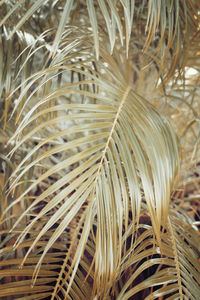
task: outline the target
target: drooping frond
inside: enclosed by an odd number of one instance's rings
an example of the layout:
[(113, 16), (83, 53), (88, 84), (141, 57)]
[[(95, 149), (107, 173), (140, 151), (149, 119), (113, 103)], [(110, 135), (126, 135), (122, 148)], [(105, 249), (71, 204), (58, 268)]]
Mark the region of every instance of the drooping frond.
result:
[[(41, 29), (45, 30), (49, 27), (55, 26), (57, 30), (51, 50), (53, 56), (56, 53), (66, 24), (79, 26), (79, 24), (86, 24), (92, 28), (95, 49), (97, 58), (99, 57), (99, 42), (102, 29), (108, 33), (111, 54), (115, 46), (116, 41), (120, 40), (122, 46), (125, 45), (127, 56), (129, 51), (129, 46), (132, 42), (130, 37), (133, 33), (133, 27), (135, 32), (139, 32), (138, 36), (143, 37), (144, 33), (146, 35), (143, 49), (147, 50), (151, 44), (155, 45), (158, 52), (162, 59), (162, 64), (164, 61), (164, 57), (171, 51), (173, 62), (171, 65), (173, 73), (177, 66), (181, 65), (184, 57), (183, 53), (187, 48), (192, 36), (197, 32), (199, 24), (198, 19), (199, 1), (192, 1), (168, 0), (163, 2), (162, 0), (150, 1), (139, 1), (117, 0), (119, 1), (103, 0), (99, 1), (93, 0), (75, 1), (71, 0), (65, 1), (56, 1), (55, 4), (50, 1), (43, 1), (39, 0), (26, 2), (22, 0), (17, 0), (14, 5), (11, 1), (4, 2), (1, 7), (5, 17), (1, 20), (0, 27), (4, 24), (12, 26), (12, 30), (9, 36), (10, 37), (21, 28), (30, 27), (31, 32), (36, 27), (35, 23), (39, 21)], [(16, 20), (15, 25), (8, 20), (13, 20), (15, 15)], [(46, 22), (43, 21), (46, 14)], [(49, 15), (52, 10), (53, 14)]]
[[(182, 210), (180, 219), (180, 213), (173, 208), (170, 211), (170, 215), (168, 223), (168, 230), (162, 234), (163, 246), (161, 253), (157, 244), (153, 249), (152, 230), (150, 224), (147, 225), (141, 224), (139, 230), (143, 231), (135, 242), (135, 249), (128, 249), (121, 270), (125, 284), (123, 282), (121, 291), (117, 294), (116, 299), (120, 300), (129, 299), (132, 297), (144, 299), (158, 299), (158, 297), (169, 297), (169, 299), (198, 299), (199, 293), (199, 268), (200, 266), (197, 260), (199, 256), (199, 242), (197, 229), (192, 224), (192, 220)], [(188, 250), (188, 244), (189, 246), (189, 253)]]
[[(131, 82), (132, 74), (131, 70), (126, 74), (122, 66), (127, 63), (126, 56), (111, 55), (102, 45), (99, 62), (87, 51), (81, 59), (75, 59), (73, 51), (69, 52), (67, 58), (59, 61), (56, 55), (48, 67), (37, 73), (27, 81), (27, 86), (33, 90), (21, 107), (21, 104), (26, 88), (21, 89), (16, 105), (20, 117), (19, 125), (12, 140), (16, 139), (16, 145), (10, 154), (14, 153), (20, 148), (34, 140), (36, 144), (24, 157), (13, 173), (10, 191), (15, 189), (30, 173), (34, 174), (34, 169), (40, 167), (40, 173), (6, 210), (23, 201), (28, 200), (28, 195), (38, 186), (45, 186), (45, 182), (53, 176), (58, 179), (48, 187), (28, 205), (15, 224), (14, 228), (22, 222), (23, 218), (34, 214), (29, 223), (19, 236), (16, 242), (18, 246), (43, 216), (49, 215), (49, 219), (35, 239), (26, 254), (23, 263), (31, 252), (52, 226), (58, 225), (43, 250), (35, 270), (35, 276), (38, 275), (42, 262), (46, 254), (65, 231), (72, 221), (76, 220), (78, 226), (82, 228), (82, 232), (76, 232), (75, 236), (77, 241), (76, 249), (69, 273), (70, 277), (69, 288), (74, 278), (94, 222), (96, 219), (95, 249), (94, 260), (96, 293), (104, 291), (105, 281), (110, 289), (117, 272), (120, 267), (124, 226), (128, 228), (130, 210), (133, 224), (139, 225), (141, 202), (145, 198), (153, 227), (153, 233), (161, 246), (160, 228), (167, 225), (170, 197), (178, 170), (178, 151), (176, 137), (167, 119), (160, 115), (150, 103), (135, 92)], [(55, 86), (54, 79), (62, 73), (63, 82), (59, 87)], [(57, 163), (52, 163), (52, 156), (58, 156), (63, 158)], [(35, 215), (34, 211), (42, 205), (41, 210)], [(32, 108), (28, 109), (29, 103), (33, 103)], [(71, 83), (72, 73), (74, 79)], [(43, 161), (47, 162), (46, 168)]]
[[(41, 53), (45, 56), (49, 53), (45, 39), (48, 37), (49, 31), (43, 33), (36, 38), (28, 32), (24, 32), (18, 31), (13, 35), (11, 39), (8, 38), (10, 32), (10, 28), (3, 27), (2, 32), (0, 36), (1, 47), (0, 48), (0, 98), (6, 99), (5, 103), (1, 102), (0, 122), (3, 122), (5, 130), (6, 123), (10, 117), (13, 109), (13, 101), (10, 96), (13, 91), (21, 84), (21, 88), (23, 87), (24, 83), (29, 76), (34, 72), (35, 68), (36, 62)], [(27, 93), (23, 95), (26, 97)], [(18, 96), (16, 93), (16, 98)], [(22, 100), (21, 106), (23, 102)]]
[(200, 105), (199, 2), (195, 0), (139, 1), (117, 0), (39, 1), (8, 1), (0, 0), (0, 40), (0, 267), (0, 299), (68, 299), (72, 300), (155, 299), (199, 299), (199, 253), (198, 244), (200, 172), (199, 166), (200, 152), (200, 132), (199, 111)]
[[(162, 252), (152, 236), (154, 235), (148, 213), (142, 204), (141, 211), (144, 215), (140, 219), (140, 223), (135, 233), (134, 240), (132, 233), (134, 229), (131, 217), (127, 230), (123, 232), (122, 245), (122, 256), (121, 261), (117, 270), (117, 276), (113, 279), (111, 293), (109, 285), (104, 285), (104, 292), (108, 300), (114, 297), (118, 300), (125, 299), (145, 299), (156, 299), (159, 297), (171, 297), (171, 299), (198, 299), (199, 293), (199, 264), (197, 259), (199, 255), (199, 240), (197, 230), (191, 218), (183, 211), (179, 212), (179, 207), (170, 208), (167, 232), (162, 233)], [(0, 263), (5, 280), (5, 284), (1, 284), (0, 295), (1, 299), (14, 295), (20, 297), (16, 299), (44, 299), (50, 296), (57, 299), (71, 299), (78, 299), (91, 298), (92, 292), (96, 279), (92, 261), (95, 254), (95, 242), (91, 231), (85, 247), (84, 256), (82, 256), (68, 294), (66, 294), (70, 283), (70, 278), (69, 273), (74, 255), (74, 251), (77, 247), (76, 232), (82, 230), (82, 226), (76, 228), (76, 224), (72, 222), (69, 227), (70, 231), (61, 234), (59, 239), (54, 243), (50, 253), (46, 255), (42, 262), (40, 270), (35, 285), (31, 287), (32, 282), (31, 277), (42, 251), (46, 245), (47, 241), (51, 235), (52, 231), (46, 232), (38, 244), (34, 253), (29, 256), (26, 260), (22, 269), (18, 267), (24, 258), (19, 258), (19, 253), (22, 257), (26, 252), (26, 247), (30, 246), (44, 225), (42, 222), (37, 222), (29, 233), (29, 238), (23, 243), (18, 251), (18, 258), (14, 258), (17, 254), (8, 243), (12, 245), (13, 241), (8, 239), (6, 240), (7, 244), (0, 253), (1, 257), (7, 257)], [(16, 239), (21, 230), (13, 231), (12, 239)], [(11, 283), (6, 282), (10, 275), (14, 276), (15, 281)], [(94, 233), (95, 233), (97, 224), (96, 221), (93, 226)], [(85, 279), (85, 275), (89, 272), (90, 276)], [(99, 290), (99, 298), (103, 297)], [(48, 222), (48, 216), (43, 220)], [(62, 241), (67, 241), (64, 245)], [(2, 234), (6, 235), (6, 231)]]

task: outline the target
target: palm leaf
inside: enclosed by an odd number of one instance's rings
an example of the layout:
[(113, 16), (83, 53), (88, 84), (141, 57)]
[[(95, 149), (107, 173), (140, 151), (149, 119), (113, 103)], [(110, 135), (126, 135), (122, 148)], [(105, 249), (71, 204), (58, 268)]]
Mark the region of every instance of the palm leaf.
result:
[[(141, 210), (143, 214), (136, 232), (133, 237), (134, 224), (131, 217), (127, 230), (123, 231), (122, 246), (122, 257), (120, 265), (117, 271), (118, 274), (116, 278), (112, 280), (112, 287), (108, 284), (99, 291), (99, 297), (103, 296), (102, 291), (108, 299), (112, 299), (113, 295), (116, 299), (143, 298), (145, 294), (148, 299), (156, 299), (162, 297), (197, 299), (199, 295), (199, 264), (197, 260), (199, 253), (199, 239), (197, 230), (193, 224), (193, 220), (182, 210), (181, 213), (178, 207), (174, 207), (170, 209), (168, 222), (168, 228), (165, 233), (161, 232), (163, 244), (161, 252), (158, 243), (153, 239), (154, 233), (145, 206), (142, 205)], [(62, 299), (66, 297), (70, 299), (83, 299), (95, 294), (98, 279), (95, 275), (94, 268), (90, 269), (91, 262), (95, 254), (95, 242), (91, 232), (85, 248), (84, 256), (81, 259), (76, 273), (73, 279), (70, 291), (66, 293), (69, 287), (70, 281), (69, 273), (73, 257), (73, 249), (77, 243), (76, 234), (71, 232), (61, 234), (60, 241), (56, 242), (49, 253), (44, 258), (34, 287), (30, 288), (32, 282), (31, 277), (34, 269), (46, 244), (46, 240), (51, 236), (52, 231), (48, 231), (43, 237), (36, 247), (33, 255), (31, 254), (27, 259), (23, 268), (18, 269), (18, 265), (22, 262), (22, 258), (13, 258), (14, 252), (11, 246), (4, 247), (1, 256), (5, 258), (1, 263), (2, 271), (5, 279), (11, 275), (19, 277), (15, 282), (2, 284), (0, 290), (1, 298), (10, 295), (20, 295), (19, 299), (34, 299), (34, 297), (40, 299), (50, 296)], [(43, 223), (38, 222), (29, 233), (31, 237), (27, 241), (22, 243), (19, 252), (26, 253), (25, 247), (31, 246), (32, 241), (37, 235), (39, 226), (43, 227)], [(85, 281), (85, 275), (90, 271), (90, 276)], [(20, 230), (12, 232), (16, 236), (19, 234)], [(69, 228), (75, 233), (72, 227), (76, 224), (71, 224)], [(78, 227), (74, 230), (80, 231), (81, 227)], [(93, 229), (99, 225), (94, 223)], [(186, 231), (186, 227), (191, 229)]]
[[(117, 299), (129, 299), (134, 296), (143, 298), (145, 295), (140, 293), (148, 289), (149, 296), (145, 299), (156, 299), (159, 297), (168, 296), (172, 295), (170, 299), (176, 299), (177, 296), (180, 299), (188, 298), (189, 299), (198, 299), (199, 293), (199, 264), (197, 267), (197, 258), (199, 255), (198, 234), (195, 228), (191, 228), (190, 232), (185, 237), (185, 226), (192, 226), (192, 220), (182, 211), (184, 217), (180, 218), (179, 212), (170, 209), (169, 226), (169, 230), (162, 235), (163, 245), (161, 252), (158, 246), (153, 247), (154, 242), (152, 238), (153, 237), (152, 226), (141, 224), (139, 228), (143, 228), (143, 232), (135, 242), (134, 245), (134, 249), (129, 248), (127, 253), (124, 255), (125, 259), (122, 263), (121, 272), (127, 274), (127, 279), (125, 283), (116, 298)], [(190, 254), (188, 254), (186, 250), (189, 243), (190, 247)], [(138, 277), (144, 274), (140, 282)], [(149, 270), (149, 274), (146, 270)], [(188, 274), (194, 274), (192, 276)]]
[[(162, 62), (164, 62), (164, 57), (168, 54), (170, 49), (173, 51), (173, 60), (171, 72), (175, 70), (174, 65), (179, 66), (182, 60), (182, 56), (183, 46), (186, 47), (190, 40), (190, 32), (196, 32), (198, 25), (198, 16), (197, 12), (199, 8), (199, 1), (171, 1), (169, 0), (164, 3), (160, 0), (152, 1), (140, 1), (117, 0), (119, 1), (102, 0), (96, 1), (93, 0), (89, 1), (67, 1), (65, 5), (62, 1), (58, 1), (62, 8), (60, 21), (57, 25), (57, 31), (52, 49), (53, 56), (64, 31), (64, 27), (69, 21), (71, 25), (79, 25), (79, 11), (88, 11), (88, 14), (82, 13), (82, 16), (88, 24), (88, 15), (93, 32), (95, 48), (97, 59), (99, 55), (99, 28), (98, 23), (103, 24), (104, 21), (109, 36), (111, 53), (118, 38), (115, 27), (118, 31), (122, 46), (124, 37), (126, 41), (126, 51), (128, 56), (129, 45), (133, 24), (138, 24), (137, 29), (141, 27), (142, 20), (142, 32), (140, 32), (140, 38), (143, 34), (144, 29), (148, 33), (144, 45), (144, 49), (148, 49), (151, 43), (158, 39), (157, 34), (159, 37), (159, 45), (157, 48), (161, 54), (162, 58)], [(58, 13), (57, 6), (40, 0), (35, 1), (30, 1), (29, 6), (21, 16), (10, 34), (10, 37), (34, 16), (34, 14), (38, 9), (42, 9), (47, 5), (46, 11), (50, 11), (53, 7), (56, 16)], [(8, 23), (9, 18), (21, 6), (23, 1), (19, 1), (13, 5), (9, 2), (7, 3), (13, 8), (8, 11), (0, 25)], [(53, 21), (50, 21), (50, 28)], [(46, 30), (46, 25), (42, 23)], [(123, 26), (125, 30), (122, 30)], [(143, 18), (140, 17), (142, 14)], [(96, 16), (96, 11), (98, 16)]]
[[(55, 176), (59, 179), (40, 194), (27, 208), (15, 224), (14, 228), (39, 205), (46, 203), (39, 213), (30, 222), (18, 238), (16, 244), (19, 245), (36, 223), (51, 211), (56, 210), (49, 219), (33, 242), (24, 258), (23, 263), (40, 240), (53, 225), (58, 224), (57, 228), (49, 239), (37, 264), (34, 275), (37, 277), (42, 261), (47, 253), (73, 220), (77, 218), (77, 224), (82, 227), (82, 233), (75, 233), (78, 244), (69, 272), (70, 278), (68, 292), (72, 284), (89, 236), (94, 220), (97, 219), (97, 230), (95, 240), (95, 253), (94, 257), (97, 294), (102, 290), (106, 281), (110, 287), (120, 266), (122, 247), (122, 238), (123, 226), (127, 228), (129, 221), (129, 211), (132, 211), (132, 222), (138, 224), (139, 220), (142, 199), (145, 198), (151, 218), (154, 232), (161, 246), (160, 226), (166, 226), (169, 206), (170, 197), (178, 170), (178, 153), (176, 137), (168, 121), (158, 113), (150, 103), (134, 91), (129, 77), (122, 72), (123, 60), (118, 55), (111, 57), (102, 44), (99, 62), (95, 62), (98, 73), (93, 69), (92, 64), (95, 60), (89, 53), (81, 60), (71, 62), (69, 52), (67, 61), (55, 59), (56, 63), (31, 78), (30, 84), (37, 85), (38, 77), (43, 83), (32, 95), (43, 95), (37, 104), (26, 114), (26, 107), (30, 97), (25, 102), (20, 113), (23, 117), (16, 132), (17, 143), (15, 150), (35, 139), (45, 137), (31, 152), (27, 154), (13, 173), (13, 182), (10, 188), (12, 190), (19, 185), (22, 178), (27, 178), (27, 172), (32, 168), (50, 159), (53, 154), (66, 153), (64, 160), (50, 167), (39, 176), (24, 191), (8, 208), (9, 209), (26, 198), (35, 187), (42, 184), (49, 176)], [(60, 64), (65, 72), (64, 76), (68, 82), (71, 73), (84, 76), (84, 80), (77, 81), (72, 84), (70, 81), (58, 88), (51, 88), (53, 75), (60, 70)], [(58, 133), (47, 135), (45, 130), (50, 127), (58, 128)], [(60, 132), (61, 122), (70, 122), (70, 127)], [(54, 101), (58, 101), (63, 96), (65, 100), (62, 105), (53, 105)], [(50, 147), (43, 154), (42, 146), (49, 143)], [(93, 87), (99, 91), (94, 94)], [(20, 105), (20, 96), (16, 105)], [(20, 135), (24, 136), (20, 143)], [(46, 86), (51, 87), (47, 91)], [(60, 177), (62, 171), (64, 175)], [(31, 158), (36, 155), (35, 159)]]
[[(199, 299), (199, 238), (196, 227), (199, 223), (197, 202), (199, 181), (197, 176), (199, 155), (199, 74), (187, 79), (188, 66), (199, 70), (199, 52), (198, 47), (199, 25), (199, 3), (195, 1), (116, 1), (105, 0), (93, 1), (38, 1), (1, 1), (0, 13), (3, 17), (0, 24), (2, 28), (0, 54), (1, 107), (0, 156), (1, 169), (0, 180), (1, 214), (0, 271), (1, 279), (0, 296), (3, 300), (8, 297), (23, 299), (142, 299)], [(182, 161), (182, 171), (178, 190), (173, 195), (173, 207), (170, 203), (179, 173), (178, 139), (167, 118), (162, 115), (167, 115), (177, 133)], [(191, 169), (191, 162), (197, 164), (196, 171)], [(191, 185), (197, 194), (190, 194)], [(161, 82), (160, 89), (155, 89), (158, 85), (159, 76)]]

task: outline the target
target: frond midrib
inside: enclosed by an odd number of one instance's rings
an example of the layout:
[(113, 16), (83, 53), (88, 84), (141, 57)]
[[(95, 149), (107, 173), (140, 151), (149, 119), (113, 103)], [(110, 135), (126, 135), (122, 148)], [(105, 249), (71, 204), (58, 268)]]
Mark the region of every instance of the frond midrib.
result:
[(105, 147), (103, 151), (101, 160), (99, 164), (99, 167), (97, 171), (97, 174), (94, 185), (95, 187), (98, 181), (98, 178), (100, 174), (103, 164), (107, 151), (109, 147), (110, 142), (112, 138), (112, 136), (119, 118), (121, 112), (131, 90), (131, 85), (128, 85), (124, 92), (123, 96), (114, 120), (113, 125), (112, 127), (106, 143)]

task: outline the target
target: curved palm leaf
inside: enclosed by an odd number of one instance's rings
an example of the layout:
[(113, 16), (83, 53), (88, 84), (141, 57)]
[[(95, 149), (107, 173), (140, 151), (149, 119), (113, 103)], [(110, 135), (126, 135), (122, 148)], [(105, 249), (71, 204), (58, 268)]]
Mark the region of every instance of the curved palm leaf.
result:
[[(181, 206), (172, 208), (169, 203), (179, 170), (179, 162), (176, 136), (170, 124), (151, 104), (155, 103), (171, 118), (185, 152), (182, 161), (183, 168), (190, 166), (189, 159), (195, 158), (198, 163), (199, 121), (198, 111), (199, 103), (198, 74), (195, 79), (187, 80), (187, 69), (176, 70), (181, 66), (193, 67), (198, 71), (199, 2), (195, 1), (113, 1), (38, 1), (0, 1), (0, 8), (2, 31), (1, 37), (3, 46), (0, 50), (1, 82), (1, 124), (7, 130), (0, 132), (4, 142), (0, 142), (2, 169), (4, 173), (0, 175), (1, 218), (0, 271), (1, 276), (0, 297), (19, 297), (18, 299), (90, 299), (155, 299), (162, 297), (169, 299), (199, 299), (198, 235), (195, 223), (180, 207), (182, 206), (197, 218), (198, 210), (191, 199), (198, 199), (198, 195), (188, 197), (188, 193), (178, 198), (179, 191), (173, 196)], [(153, 90), (160, 75), (163, 89), (160, 98)], [(191, 183), (198, 190), (199, 179), (195, 178)], [(143, 95), (152, 95), (150, 101), (145, 100)], [(174, 74), (173, 81), (165, 83)], [(65, 27), (67, 21), (72, 25)], [(96, 58), (93, 54), (94, 47), (96, 52)]]
[[(139, 223), (142, 198), (146, 201), (151, 219), (154, 233), (161, 247), (161, 240), (160, 228), (167, 225), (167, 220), (170, 197), (178, 170), (178, 151), (176, 137), (168, 121), (158, 113), (150, 103), (135, 92), (131, 83), (131, 69), (126, 75), (122, 67), (127, 58), (116, 56), (111, 57), (102, 44), (98, 63), (87, 51), (81, 61), (70, 57), (59, 61), (56, 55), (49, 68), (41, 71), (34, 77), (30, 78), (30, 86), (37, 86), (38, 78), (42, 82), (25, 102), (20, 113), (23, 117), (16, 132), (17, 142), (15, 150), (20, 146), (36, 139), (42, 140), (24, 158), (13, 173), (13, 182), (9, 190), (13, 190), (32, 167), (36, 167), (51, 159), (51, 156), (63, 154), (64, 159), (46, 170), (42, 168), (41, 173), (8, 208), (9, 209), (26, 198), (35, 187), (43, 185), (49, 177), (54, 176), (58, 178), (55, 183), (43, 191), (27, 208), (17, 221), (14, 227), (18, 224), (41, 204), (46, 203), (39, 212), (30, 222), (19, 236), (15, 244), (19, 245), (40, 219), (54, 211), (33, 242), (23, 260), (23, 264), (30, 253), (52, 226), (58, 225), (43, 250), (34, 273), (35, 279), (39, 273), (42, 261), (47, 253), (73, 220), (77, 220), (77, 226), (82, 227), (82, 231), (75, 234), (77, 244), (76, 249), (68, 275), (69, 280), (68, 293), (71, 286), (89, 237), (94, 220), (98, 220), (95, 237), (94, 272), (96, 290), (97, 294), (102, 293), (106, 294), (105, 281), (110, 288), (120, 266), (122, 252), (123, 228), (128, 228), (129, 214), (131, 210), (133, 224)], [(62, 67), (65, 84), (58, 88), (54, 88), (53, 79), (59, 72)], [(39, 96), (37, 102), (30, 111), (26, 114), (27, 103)], [(71, 83), (70, 79), (72, 72), (74, 76), (85, 78)], [(60, 132), (61, 122), (65, 122), (65, 129)], [(17, 104), (19, 106), (23, 97), (19, 96)], [(94, 61), (98, 72), (97, 74), (93, 67)], [(51, 147), (42, 151), (46, 144)], [(51, 127), (58, 132), (52, 134)], [(58, 103), (63, 96), (62, 104)], [(19, 141), (22, 134), (24, 139)], [(66, 260), (71, 257), (68, 253)]]
[[(50, 31), (47, 31), (35, 38), (34, 36), (27, 32), (17, 31), (13, 37), (9, 41), (8, 36), (10, 31), (7, 27), (3, 27), (2, 34), (0, 34), (1, 43), (0, 54), (0, 97), (7, 100), (5, 102), (5, 108), (2, 101), (1, 106), (0, 122), (3, 122), (5, 130), (6, 124), (10, 118), (14, 105), (12, 97), (12, 93), (21, 82), (21, 87), (23, 86), (24, 91), (26, 80), (31, 74), (35, 68), (35, 60), (38, 60), (38, 56), (42, 53), (44, 56), (49, 53), (47, 48), (45, 39), (47, 38)], [(28, 93), (27, 89), (26, 92), (23, 96), (26, 97)], [(23, 100), (20, 104), (23, 105)]]

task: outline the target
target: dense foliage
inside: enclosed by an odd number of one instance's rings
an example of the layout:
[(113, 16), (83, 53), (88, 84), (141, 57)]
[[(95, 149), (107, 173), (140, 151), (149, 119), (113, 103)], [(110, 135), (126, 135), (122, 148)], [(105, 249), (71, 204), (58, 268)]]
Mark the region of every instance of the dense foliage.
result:
[(200, 299), (199, 235), (200, 163), (200, 5), (199, 0), (65, 0), (44, 1), (38, 0), (1, 0), (0, 5), (0, 164), (0, 228), (0, 299), (68, 299), (75, 300), (94, 299), (116, 300), (135, 299)]

